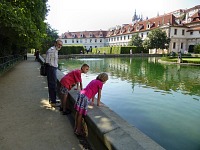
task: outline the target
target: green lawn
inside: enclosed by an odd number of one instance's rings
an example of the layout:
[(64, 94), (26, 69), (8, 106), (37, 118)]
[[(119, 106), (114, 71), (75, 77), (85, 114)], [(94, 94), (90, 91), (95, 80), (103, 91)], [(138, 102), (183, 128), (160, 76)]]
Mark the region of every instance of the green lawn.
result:
[[(193, 58), (182, 58), (182, 63), (193, 63), (200, 64), (200, 58), (195, 58), (197, 57)], [(176, 57), (162, 57), (161, 60), (164, 61), (173, 62), (177, 62), (178, 58)]]

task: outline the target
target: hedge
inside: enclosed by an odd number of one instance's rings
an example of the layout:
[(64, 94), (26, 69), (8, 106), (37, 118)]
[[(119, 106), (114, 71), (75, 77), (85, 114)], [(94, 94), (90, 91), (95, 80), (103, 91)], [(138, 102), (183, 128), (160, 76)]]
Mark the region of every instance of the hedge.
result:
[(130, 46), (116, 46), (112, 47), (106, 47), (92, 48), (92, 54), (105, 54), (103, 53), (110, 54), (130, 54), (130, 49), (132, 49), (132, 54), (137, 53), (142, 53), (140, 52), (147, 53), (148, 53), (148, 50), (146, 50), (142, 47)]
[(82, 50), (83, 54), (85, 51), (85, 49), (83, 45), (74, 45), (66, 46), (64, 45), (59, 52), (60, 55), (77, 54), (80, 54)]

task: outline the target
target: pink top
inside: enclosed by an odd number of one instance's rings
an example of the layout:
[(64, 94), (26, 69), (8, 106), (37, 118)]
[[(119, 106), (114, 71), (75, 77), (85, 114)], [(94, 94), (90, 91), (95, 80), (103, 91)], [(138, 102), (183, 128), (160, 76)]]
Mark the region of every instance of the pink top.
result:
[(93, 79), (95, 80), (93, 80), (86, 86), (87, 87), (82, 90), (81, 91), (80, 93), (85, 95), (86, 96), (90, 99), (95, 96), (98, 92), (98, 90), (103, 88), (103, 82), (102, 82), (99, 80)]
[(69, 90), (71, 90), (72, 85), (78, 83), (78, 82), (82, 82), (81, 75), (81, 70), (79, 69), (75, 69), (77, 70), (73, 70), (67, 74), (61, 79), (60, 83), (64, 86)]

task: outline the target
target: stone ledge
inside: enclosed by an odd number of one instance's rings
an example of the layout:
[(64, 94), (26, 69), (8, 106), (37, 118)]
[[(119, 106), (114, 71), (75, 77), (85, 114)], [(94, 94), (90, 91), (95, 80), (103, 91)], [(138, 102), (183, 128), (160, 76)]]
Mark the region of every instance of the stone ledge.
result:
[[(87, 115), (85, 118), (88, 128), (88, 140), (93, 147), (98, 150), (102, 150), (106, 149), (113, 150), (132, 150), (130, 149), (139, 150), (164, 150), (164, 148), (162, 147), (154, 141), (149, 137), (133, 126), (132, 126), (118, 115), (110, 109), (105, 105), (100, 107), (99, 107), (95, 105), (93, 107), (89, 106)], [(74, 115), (75, 111), (73, 107), (77, 95), (77, 91), (72, 89), (69, 93), (69, 101), (71, 110), (73, 110), (72, 112)], [(58, 69), (57, 73), (58, 83), (58, 87), (60, 86), (60, 82), (61, 78), (65, 75), (60, 71)]]
[[(89, 106), (88, 111), (88, 113), (85, 119), (87, 123), (89, 130), (89, 134), (88, 138), (92, 145), (95, 145), (95, 149), (96, 148), (100, 150), (104, 149), (121, 150), (128, 150), (132, 149), (137, 150), (163, 150), (164, 148), (162, 147), (146, 135), (136, 128), (132, 126), (127, 122), (106, 106), (100, 106), (102, 107), (94, 106)], [(73, 105), (75, 101), (77, 95), (77, 91), (71, 90), (70, 92), (71, 108), (73, 108)], [(98, 147), (97, 148), (96, 144), (102, 146)], [(96, 143), (101, 142), (98, 144)]]
[[(99, 107), (95, 105), (93, 106), (89, 106), (88, 111), (88, 113), (85, 119), (88, 127), (89, 136), (88, 137), (89, 142), (97, 149), (101, 150), (105, 149), (120, 150), (128, 150), (132, 149), (139, 150), (163, 150), (164, 148), (162, 147), (154, 141), (139, 130), (131, 125), (110, 109), (105, 105), (100, 107)], [(70, 95), (70, 106), (73, 111), (73, 109), (74, 103), (78, 92), (72, 89), (69, 93)], [(61, 72), (59, 70), (58, 72), (58, 79), (60, 80), (63, 76)], [(72, 112), (75, 113), (75, 111)], [(95, 103), (96, 105), (96, 100)]]

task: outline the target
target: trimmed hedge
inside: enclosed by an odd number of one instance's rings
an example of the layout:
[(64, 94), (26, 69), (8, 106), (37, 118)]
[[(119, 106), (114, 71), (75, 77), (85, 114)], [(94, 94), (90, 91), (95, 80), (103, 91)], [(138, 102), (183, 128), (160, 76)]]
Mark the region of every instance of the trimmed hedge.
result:
[(130, 49), (132, 49), (132, 54), (137, 53), (142, 53), (140, 52), (147, 53), (147, 51), (144, 51), (146, 50), (142, 47), (130, 46), (123, 46), (125, 47), (121, 47), (121, 54), (130, 54)]
[(130, 54), (130, 49), (132, 49), (132, 53), (134, 54), (135, 53), (139, 53), (143, 52), (144, 53), (148, 53), (148, 50), (146, 50), (142, 47), (130, 46), (121, 46), (123, 47), (119, 46), (115, 46), (113, 47), (107, 47), (93, 48), (92, 51), (93, 54), (98, 54), (98, 53), (102, 54), (106, 53), (107, 54)]
[(80, 54), (82, 50), (83, 54), (85, 51), (85, 49), (83, 45), (74, 45), (66, 46), (64, 45), (59, 52), (60, 55), (77, 54)]
[(111, 52), (111, 54), (121, 54), (121, 47), (114, 46), (116, 47), (112, 47)]
[(97, 48), (92, 48), (92, 53), (94, 54), (98, 54), (98, 53), (102, 54), (107, 53), (105, 54), (110, 54), (111, 50), (111, 47), (101, 47)]

